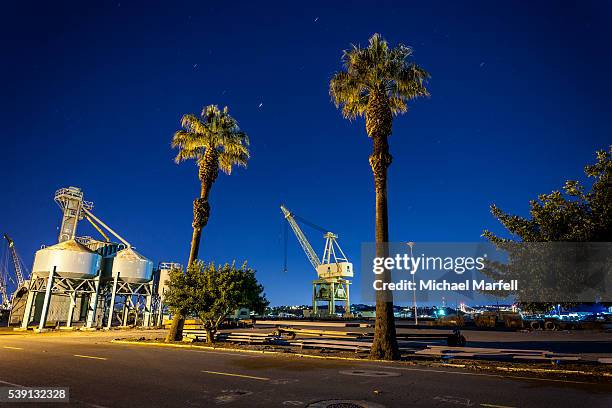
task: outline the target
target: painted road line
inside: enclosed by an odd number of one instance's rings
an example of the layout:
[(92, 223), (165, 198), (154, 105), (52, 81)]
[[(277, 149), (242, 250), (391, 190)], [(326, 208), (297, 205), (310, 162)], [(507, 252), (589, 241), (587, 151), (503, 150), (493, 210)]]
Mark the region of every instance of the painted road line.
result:
[(3, 384), (16, 387), (24, 387), (24, 386), (17, 384), (5, 381), (0, 380), (0, 384)]
[(500, 405), (490, 404), (482, 403), (479, 405), (483, 407), (494, 408), (517, 408), (515, 407)]
[(7, 346), (3, 346), (4, 349), (17, 350), (23, 350), (23, 348), (19, 347)]
[(265, 381), (271, 380), (269, 379), (270, 378), (245, 375), (232, 373), (228, 373), (211, 371), (202, 370), (203, 374), (204, 373), (227, 376), (237, 377)]
[(260, 355), (250, 355), (246, 354), (242, 356), (238, 355), (234, 352), (225, 352), (213, 350), (198, 350), (188, 349), (184, 349), (182, 350), (187, 352), (202, 353), (212, 353), (226, 355), (237, 357), (259, 358), (264, 357)]
[(411, 371), (430, 372), (444, 374), (452, 374), (459, 375), (476, 376), (496, 378), (513, 379), (519, 379), (539, 381), (552, 382), (570, 383), (581, 384), (598, 384), (593, 382), (570, 380), (554, 379), (548, 378), (544, 378), (521, 376), (507, 375), (495, 374), (477, 373), (467, 372), (453, 371), (430, 369), (409, 368), (403, 367), (398, 367), (384, 366), (390, 369)]
[(81, 358), (95, 359), (98, 360), (107, 360), (107, 358), (101, 357), (92, 356), (82, 355), (75, 354), (73, 356)]

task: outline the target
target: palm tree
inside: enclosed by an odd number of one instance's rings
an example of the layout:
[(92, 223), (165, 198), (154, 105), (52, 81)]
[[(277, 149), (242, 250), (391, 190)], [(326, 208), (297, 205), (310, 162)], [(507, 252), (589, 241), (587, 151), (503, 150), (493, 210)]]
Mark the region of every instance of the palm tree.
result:
[[(198, 175), (201, 185), (200, 197), (195, 199), (193, 203), (193, 229), (188, 266), (194, 262), (198, 256), (202, 230), (207, 224), (210, 212), (209, 196), (211, 188), (218, 176), (219, 169), (230, 176), (233, 166), (241, 166), (245, 167), (250, 156), (248, 148), (249, 144), (248, 136), (239, 127), (237, 122), (228, 112), (227, 106), (221, 112), (217, 105), (210, 105), (203, 108), (200, 118), (192, 114), (187, 114), (182, 117), (181, 123), (182, 129), (174, 133), (171, 146), (179, 150), (174, 160), (177, 164), (187, 160), (194, 159), (198, 167)], [(184, 317), (179, 314), (175, 314), (166, 341), (181, 340)]]
[[(368, 159), (373, 172), (376, 200), (376, 225), (375, 232), (377, 257), (388, 257), (387, 177), (387, 170), (393, 160), (389, 152), (388, 139), (392, 132), (393, 116), (406, 112), (408, 101), (420, 97), (429, 95), (424, 83), (430, 77), (428, 73), (413, 62), (407, 61), (412, 54), (412, 49), (401, 44), (391, 49), (380, 34), (374, 34), (369, 40), (367, 49), (356, 46), (344, 51), (342, 58), (344, 70), (336, 73), (330, 81), (330, 95), (337, 108), (342, 107), (342, 114), (347, 119), (365, 116), (367, 135), (373, 140), (373, 150)], [(375, 333), (370, 355), (374, 358), (387, 359), (399, 359), (393, 312), (393, 301), (391, 293), (378, 291), (376, 295), (376, 312)], [(382, 279), (388, 282), (390, 278), (388, 271), (382, 274)]]

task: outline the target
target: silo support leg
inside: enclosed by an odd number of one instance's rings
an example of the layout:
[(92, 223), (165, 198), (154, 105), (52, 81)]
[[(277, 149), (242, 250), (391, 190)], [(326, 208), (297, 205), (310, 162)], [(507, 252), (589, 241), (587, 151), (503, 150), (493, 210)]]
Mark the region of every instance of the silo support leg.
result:
[(23, 329), (27, 329), (30, 319), (33, 305), (36, 293), (31, 290), (29, 290), (26, 302), (24, 313), (21, 324), (21, 328)]
[(127, 314), (127, 301), (128, 303), (127, 297), (124, 301), (123, 308), (122, 306), (121, 322), (121, 326), (126, 326)]
[(71, 292), (70, 297), (70, 303), (67, 317), (66, 326), (67, 327), (72, 327), (72, 323), (73, 319), (74, 311), (76, 304), (76, 294)]
[(145, 327), (149, 327), (150, 325), (151, 313), (153, 285), (152, 286), (152, 282), (149, 286), (149, 293), (146, 297), (146, 301), (144, 314), (143, 319), (143, 326)]
[(119, 276), (118, 272), (115, 277), (114, 277), (112, 290), (110, 304), (107, 322), (107, 329), (110, 329), (112, 326), (112, 322), (114, 310), (116, 294)]
[(100, 275), (97, 275), (94, 279), (94, 284), (95, 292), (91, 294), (89, 308), (86, 325), (86, 328), (92, 328), (94, 324), (94, 320), (95, 320), (98, 301), (98, 296), (100, 280)]
[(122, 321), (122, 326), (127, 326), (128, 322), (129, 312), (129, 310), (131, 306), (131, 296), (126, 296), (125, 302), (124, 303)]
[(54, 276), (56, 270), (55, 266), (52, 271), (50, 271), (47, 281), (44, 300), (43, 301), (40, 320), (39, 325), (39, 330), (43, 330), (45, 326), (47, 318), (51, 296)]
[(158, 301), (157, 319), (156, 324), (159, 327), (163, 326), (163, 316), (162, 318), (163, 310), (163, 304), (161, 296)]

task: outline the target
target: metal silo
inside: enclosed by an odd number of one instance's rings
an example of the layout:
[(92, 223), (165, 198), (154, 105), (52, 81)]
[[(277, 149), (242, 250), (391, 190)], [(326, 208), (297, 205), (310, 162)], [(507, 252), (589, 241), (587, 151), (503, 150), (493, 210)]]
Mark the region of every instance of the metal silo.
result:
[(113, 260), (112, 273), (113, 278), (118, 272), (120, 277), (123, 281), (136, 283), (139, 282), (149, 282), (152, 278), (153, 262), (140, 254), (130, 247), (129, 247), (118, 252), (117, 253)]
[(173, 269), (182, 269), (182, 265), (178, 263), (168, 262), (160, 262), (158, 266), (159, 279), (157, 289), (157, 294), (162, 297), (167, 287), (167, 282), (170, 276), (170, 271)]
[(56, 267), (56, 273), (63, 277), (76, 278), (91, 278), (95, 276), (100, 268), (101, 256), (89, 249), (85, 246), (72, 239), (38, 250), (35, 256), (32, 273), (42, 277), (46, 276)]

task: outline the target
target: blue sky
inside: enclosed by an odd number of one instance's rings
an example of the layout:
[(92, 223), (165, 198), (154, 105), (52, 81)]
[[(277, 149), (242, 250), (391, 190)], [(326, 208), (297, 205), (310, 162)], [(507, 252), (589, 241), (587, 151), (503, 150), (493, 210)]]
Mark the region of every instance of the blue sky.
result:
[[(252, 158), (247, 169), (220, 176), (211, 193), (212, 216), (203, 236), (200, 257), (218, 262), (247, 259), (257, 271), (272, 304), (309, 303), (313, 271), (293, 236), (289, 236), (289, 272), (283, 273), (281, 202), (298, 214), (337, 233), (344, 250), (358, 267), (360, 243), (374, 240), (374, 191), (367, 158), (372, 144), (365, 134), (363, 119), (348, 123), (329, 101), (327, 83), (340, 66), (341, 51), (353, 43), (365, 44), (372, 33), (381, 32), (392, 45), (401, 42), (413, 47), (415, 60), (431, 73), (430, 98), (412, 102), (407, 114), (395, 120), (390, 143), (394, 160), (389, 172), (390, 238), (394, 241), (478, 241), (484, 228), (502, 232), (487, 208), (492, 202), (516, 214), (526, 215), (530, 198), (560, 187), (566, 179), (582, 179), (584, 163), (594, 161), (594, 151), (610, 144), (612, 108), (610, 2), (432, 2), (383, 2), (374, 8), (371, 2), (296, 5), (291, 2), (267, 3), (146, 2), (96, 2), (3, 4), (1, 18), (3, 64), (0, 118), (2, 123), (0, 228), (12, 235), (28, 267), (38, 246), (55, 242), (61, 213), (51, 198), (58, 187), (78, 185), (95, 204), (94, 212), (152, 260), (186, 262), (191, 234), (192, 201), (200, 189), (194, 164), (174, 165), (170, 139), (184, 113), (198, 113), (205, 104), (226, 105), (252, 140)], [(322, 252), (324, 240), (317, 231), (304, 229), (316, 250)], [(79, 234), (95, 234), (83, 224)]]

